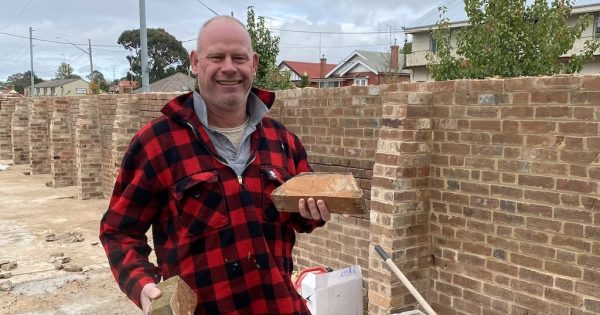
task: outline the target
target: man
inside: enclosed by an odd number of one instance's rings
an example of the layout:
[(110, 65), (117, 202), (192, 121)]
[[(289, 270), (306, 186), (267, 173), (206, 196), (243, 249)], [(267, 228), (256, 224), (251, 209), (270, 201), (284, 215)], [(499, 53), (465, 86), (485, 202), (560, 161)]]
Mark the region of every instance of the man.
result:
[[(294, 175), (310, 170), (304, 149), (298, 138), (279, 123), (265, 116), (274, 99), (274, 93), (251, 88), (258, 67), (258, 55), (252, 51), (251, 39), (243, 24), (231, 17), (219, 16), (208, 21), (199, 30), (197, 49), (189, 54), (193, 71), (198, 76), (199, 90), (178, 97), (168, 102), (162, 110), (163, 115), (146, 125), (135, 135), (123, 160), (108, 209), (101, 222), (100, 237), (119, 287), (147, 314), (151, 300), (161, 295), (155, 282), (178, 275), (196, 291), (198, 299), (196, 314), (310, 314), (304, 302), (294, 289), (290, 276), (293, 267), (291, 255), (296, 232), (310, 232), (330, 219), (329, 211), (322, 200), (299, 200), (299, 213), (280, 213), (274, 208), (270, 195), (273, 189)], [(151, 225), (158, 268), (148, 261), (150, 251), (145, 234)]]

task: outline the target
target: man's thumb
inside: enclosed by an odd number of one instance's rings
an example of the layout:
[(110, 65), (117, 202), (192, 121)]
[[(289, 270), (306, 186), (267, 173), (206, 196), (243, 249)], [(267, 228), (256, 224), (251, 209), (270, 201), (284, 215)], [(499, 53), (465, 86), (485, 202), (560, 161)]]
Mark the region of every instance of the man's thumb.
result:
[(154, 286), (150, 286), (147, 291), (147, 296), (151, 299), (155, 299), (159, 298), (162, 294), (161, 290), (158, 287)]

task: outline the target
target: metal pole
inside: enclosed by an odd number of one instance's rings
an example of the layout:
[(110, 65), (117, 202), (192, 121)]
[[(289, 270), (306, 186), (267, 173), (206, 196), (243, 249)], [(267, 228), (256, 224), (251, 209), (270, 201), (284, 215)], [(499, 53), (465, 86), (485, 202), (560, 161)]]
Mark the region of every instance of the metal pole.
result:
[(92, 54), (91, 41), (88, 37), (89, 52), (90, 70), (90, 79), (91, 83), (94, 83), (94, 71), (93, 67)]
[(33, 60), (33, 51), (32, 34), (33, 30), (32, 27), (29, 27), (30, 41), (30, 60), (31, 72), (30, 85), (31, 83), (30, 90), (30, 96), (33, 97), (34, 95), (34, 79)]
[(148, 60), (147, 34), (146, 24), (145, 7), (145, 0), (139, 0), (140, 22), (140, 33), (141, 55), (141, 59), (142, 81), (142, 91), (145, 93), (150, 92), (149, 83)]
[(416, 289), (394, 263), (388, 255), (383, 249), (380, 245), (375, 245), (375, 249), (376, 251), (388, 266), (396, 275), (417, 301), (424, 309), (428, 315), (436, 315), (436, 313)]

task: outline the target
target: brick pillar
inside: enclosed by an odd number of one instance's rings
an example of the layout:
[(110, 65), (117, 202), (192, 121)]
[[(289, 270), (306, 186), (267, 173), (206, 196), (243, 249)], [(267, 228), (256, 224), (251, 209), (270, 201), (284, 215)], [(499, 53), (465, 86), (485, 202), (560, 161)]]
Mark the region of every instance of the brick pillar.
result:
[(115, 180), (114, 169), (114, 163), (112, 160), (112, 135), (114, 127), (114, 123), (116, 110), (116, 100), (115, 95), (103, 95), (105, 96), (100, 96), (101, 100), (100, 114), (102, 126), (102, 152), (103, 186), (103, 194), (107, 197), (111, 195), (114, 185)]
[(29, 131), (28, 137), (29, 153), (29, 165), (30, 163), (31, 174), (49, 174), (51, 171), (50, 163), (49, 132), (48, 109), (48, 103), (47, 99), (35, 98), (31, 106), (28, 125)]
[(75, 153), (77, 173), (78, 199), (103, 198), (102, 188), (101, 137), (99, 108), (95, 99), (85, 98), (79, 99), (79, 109), (75, 126)]
[(11, 98), (7, 99), (3, 99), (0, 108), (0, 160), (13, 160), (12, 145), (12, 131), (11, 122), (17, 99)]
[(12, 149), (13, 161), (15, 165), (29, 164), (29, 127), (28, 125), (29, 115), (32, 99), (30, 98), (25, 98), (18, 101), (15, 105), (15, 109), (11, 118), (12, 132)]
[(75, 165), (75, 151), (73, 143), (73, 138), (71, 124), (69, 114), (69, 101), (62, 99), (54, 99), (52, 117), (50, 125), (50, 138), (51, 170), (53, 187), (61, 187), (74, 185), (75, 181), (74, 167)]
[(384, 94), (382, 124), (379, 135), (373, 173), (371, 196), (371, 247), (369, 253), (369, 314), (387, 314), (410, 310), (417, 306), (416, 301), (395, 275), (389, 269), (373, 249), (374, 244), (382, 246), (392, 258), (394, 262), (426, 299), (432, 294), (432, 282), (430, 274), (433, 270), (428, 223), (429, 207), (429, 183), (431, 127), (432, 94), (424, 92), (393, 92)]
[(117, 98), (117, 104), (112, 136), (112, 146), (111, 151), (112, 171), (113, 185), (118, 172), (123, 156), (129, 145), (134, 134), (139, 130), (142, 117), (141, 118), (140, 103), (141, 99), (134, 97), (128, 98)]

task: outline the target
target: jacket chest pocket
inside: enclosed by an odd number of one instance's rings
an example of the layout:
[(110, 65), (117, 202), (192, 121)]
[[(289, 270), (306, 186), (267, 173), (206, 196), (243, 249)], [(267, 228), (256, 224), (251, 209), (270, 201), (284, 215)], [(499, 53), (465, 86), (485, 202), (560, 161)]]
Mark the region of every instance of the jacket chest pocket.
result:
[(287, 169), (273, 166), (261, 166), (261, 178), (263, 185), (263, 211), (265, 219), (269, 221), (273, 221), (277, 220), (282, 221), (286, 221), (290, 213), (280, 213), (275, 207), (271, 198), (271, 195), (274, 189), (280, 186), (292, 177)]
[(198, 173), (182, 178), (175, 184), (170, 189), (177, 205), (177, 211), (180, 223), (183, 229), (187, 229), (188, 235), (199, 235), (226, 226), (229, 222), (226, 204), (221, 185), (218, 175), (216, 171)]

